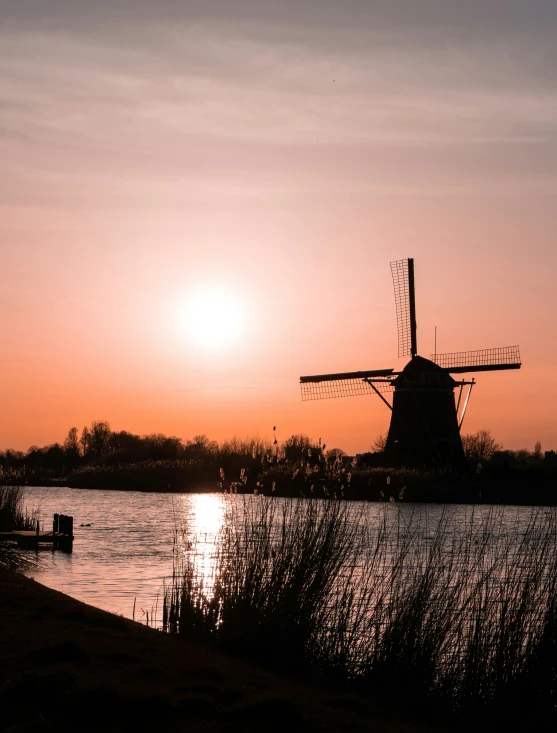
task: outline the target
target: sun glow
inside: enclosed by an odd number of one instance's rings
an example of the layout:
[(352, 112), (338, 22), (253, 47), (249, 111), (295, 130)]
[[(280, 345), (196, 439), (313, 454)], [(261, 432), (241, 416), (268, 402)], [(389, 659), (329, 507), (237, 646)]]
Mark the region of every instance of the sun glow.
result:
[(221, 288), (214, 287), (201, 289), (190, 293), (181, 312), (181, 327), (189, 342), (201, 350), (210, 351), (219, 351), (230, 347), (240, 341), (247, 331), (248, 315), (245, 301), (233, 291)]
[(217, 495), (189, 494), (184, 498), (185, 526), (185, 532), (182, 539), (182, 550), (192, 563), (195, 577), (202, 580), (204, 593), (208, 598), (212, 598), (215, 579), (216, 561), (219, 533), (225, 520), (225, 513), (226, 507), (224, 494)]

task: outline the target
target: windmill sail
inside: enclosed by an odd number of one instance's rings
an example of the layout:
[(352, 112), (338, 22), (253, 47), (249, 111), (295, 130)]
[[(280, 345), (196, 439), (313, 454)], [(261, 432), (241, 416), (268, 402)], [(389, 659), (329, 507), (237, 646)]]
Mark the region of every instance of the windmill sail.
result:
[[(519, 346), (511, 346), (471, 351), (432, 355), (430, 360), (417, 354), (414, 261), (409, 259), (390, 262), (395, 295), (398, 335), (398, 356), (411, 358), (401, 371), (391, 369), (327, 374), (300, 377), (302, 401), (375, 394), (392, 412), (384, 451), (375, 458), (384, 465), (398, 467), (466, 470), (467, 462), (460, 434), (463, 416), (475, 379), (457, 381), (452, 375), (456, 373), (516, 369), (522, 367)], [(461, 398), (465, 385), (469, 390), (459, 417)], [(388, 401), (384, 394), (392, 391), (392, 399)], [(455, 389), (459, 389), (458, 404), (455, 399)]]
[(414, 274), (414, 262), (413, 258), (390, 262), (393, 281), (397, 319), (398, 341), (398, 357), (410, 356), (414, 357), (417, 353), (417, 348)]
[[(375, 370), (307, 376), (300, 377), (302, 401), (374, 394), (378, 392), (386, 392), (394, 390), (390, 382), (398, 375), (391, 368), (382, 370)], [(374, 388), (369, 384), (373, 382)]]
[(450, 373), (457, 373), (517, 369), (521, 367), (520, 349), (518, 345), (471, 351), (431, 355), (431, 360)]

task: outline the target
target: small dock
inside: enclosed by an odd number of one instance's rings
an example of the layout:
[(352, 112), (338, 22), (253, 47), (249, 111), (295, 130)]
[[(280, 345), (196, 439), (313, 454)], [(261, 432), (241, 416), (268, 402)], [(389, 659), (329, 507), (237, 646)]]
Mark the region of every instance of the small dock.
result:
[(36, 530), (24, 530), (0, 531), (0, 541), (12, 541), (17, 542), (20, 547), (31, 548), (36, 548), (39, 543), (44, 543), (51, 544), (53, 551), (59, 549), (66, 552), (72, 552), (74, 536), (73, 535), (73, 517), (60, 514), (54, 514), (52, 530), (40, 530), (40, 526), (38, 521)]

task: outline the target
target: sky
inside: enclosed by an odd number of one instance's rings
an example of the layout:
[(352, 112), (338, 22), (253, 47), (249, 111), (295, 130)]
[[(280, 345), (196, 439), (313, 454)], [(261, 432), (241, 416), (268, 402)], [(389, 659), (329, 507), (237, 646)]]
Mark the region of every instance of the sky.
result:
[(557, 449), (556, 202), (557, 182), (557, 4), (552, 0), (396, 0), (198, 1), (102, 0), (86, 4), (69, 0), (0, 0), (0, 450), (62, 441), (70, 427), (107, 419), (115, 430), (176, 435), (186, 440), (202, 432), (215, 440), (256, 435), (264, 439), (304, 433), (352, 453), (365, 451), (389, 425), (390, 411), (374, 396), (301, 403), (299, 375), (403, 367), (397, 353), (396, 320), (389, 261), (415, 258), (419, 354), (432, 355), (436, 327), (438, 353), (520, 344), (523, 364), (519, 371), (479, 374), (462, 431), (488, 428), (505, 448)]

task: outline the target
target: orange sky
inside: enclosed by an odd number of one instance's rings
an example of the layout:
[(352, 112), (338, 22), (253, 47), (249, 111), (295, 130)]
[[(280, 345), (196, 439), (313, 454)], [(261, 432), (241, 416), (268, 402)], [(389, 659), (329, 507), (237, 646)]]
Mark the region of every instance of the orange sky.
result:
[[(161, 3), (101, 1), (87, 10), (65, 0), (42, 3), (23, 0), (0, 12), (0, 255), (0, 415), (0, 450), (61, 441), (69, 428), (104, 418), (116, 429), (191, 437), (202, 432), (219, 441), (234, 435), (271, 437), (273, 424), (281, 440), (299, 431), (351, 452), (364, 451), (389, 424), (388, 410), (373, 396), (302, 404), (297, 379), (303, 374), (404, 366), (397, 354), (396, 323), (389, 260), (415, 257), (419, 354), (431, 355), (437, 325), (439, 353), (520, 344), (524, 368), (515, 372), (478, 374), (463, 431), (488, 427), (507, 448), (557, 448), (556, 406), (557, 330), (555, 323), (557, 144), (556, 7), (543, 1), (498, 3), (421, 1), (320, 3), (219, 2)], [(224, 298), (222, 321), (235, 303), (243, 329), (231, 343), (197, 344), (186, 326), (189, 295), (216, 291)]]

